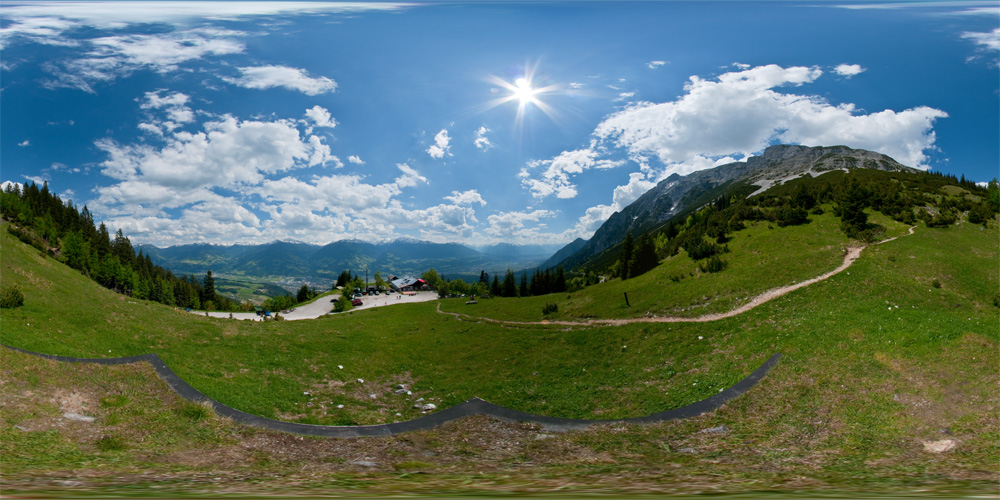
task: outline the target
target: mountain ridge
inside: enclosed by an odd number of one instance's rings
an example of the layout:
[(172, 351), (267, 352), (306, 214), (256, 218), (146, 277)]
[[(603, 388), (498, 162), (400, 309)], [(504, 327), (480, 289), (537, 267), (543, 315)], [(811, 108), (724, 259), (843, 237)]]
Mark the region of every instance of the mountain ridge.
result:
[(771, 187), (804, 175), (820, 175), (825, 172), (855, 168), (867, 168), (894, 171), (919, 171), (901, 164), (885, 154), (840, 145), (830, 146), (773, 145), (765, 149), (761, 155), (748, 158), (745, 162), (734, 162), (682, 176), (674, 174), (661, 181), (628, 206), (610, 216), (586, 243), (576, 251), (560, 260), (551, 259), (545, 263), (549, 267), (562, 265), (569, 270), (619, 243), (629, 231), (637, 235), (655, 228), (683, 211), (713, 201), (704, 197), (721, 187), (745, 187), (747, 197), (761, 193)]

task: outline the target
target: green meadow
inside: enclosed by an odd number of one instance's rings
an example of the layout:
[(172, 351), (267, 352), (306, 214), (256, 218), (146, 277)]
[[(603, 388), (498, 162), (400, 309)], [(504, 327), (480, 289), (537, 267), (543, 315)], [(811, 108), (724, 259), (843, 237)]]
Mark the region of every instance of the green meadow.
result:
[[(704, 273), (682, 252), (639, 278), (610, 281), (571, 293), (528, 298), (481, 300), (474, 306), (457, 299), (371, 309), (305, 321), (252, 322), (210, 318), (115, 294), (2, 232), (0, 286), (19, 285), (25, 296), (24, 306), (0, 311), (1, 343), (41, 353), (85, 357), (117, 357), (155, 352), (190, 385), (229, 406), (265, 417), (316, 424), (372, 424), (413, 419), (423, 414), (412, 406), (419, 397), (443, 409), (475, 396), (518, 410), (560, 417), (616, 418), (641, 416), (705, 399), (744, 377), (775, 352), (785, 355), (760, 385), (715, 413), (691, 420), (548, 436), (538, 429), (475, 418), (441, 429), (392, 438), (302, 441), (316, 453), (283, 456), (300, 438), (242, 428), (173, 396), (146, 366), (102, 367), (61, 364), (4, 352), (0, 441), (4, 480), (23, 487), (39, 477), (63, 477), (72, 470), (102, 467), (147, 478), (186, 477), (215, 492), (199, 478), (224, 468), (258, 483), (256, 491), (320, 488), (385, 494), (402, 491), (468, 493), (485, 484), (492, 491), (529, 492), (567, 482), (570, 493), (603, 483), (605, 491), (628, 491), (626, 485), (673, 485), (675, 492), (702, 491), (698, 485), (716, 484), (718, 491), (924, 491), (938, 495), (956, 491), (995, 491), (1000, 443), (997, 384), (1000, 380), (1000, 310), (995, 303), (1000, 285), (1000, 232), (967, 222), (944, 228), (919, 227), (909, 236), (906, 226), (872, 215), (896, 240), (868, 247), (848, 270), (731, 318), (707, 323), (640, 323), (617, 326), (504, 325), (475, 319), (526, 321), (645, 317), (649, 315), (692, 317), (734, 309), (765, 290), (813, 278), (839, 266), (848, 244), (831, 215), (812, 215), (810, 224), (780, 228), (757, 222), (732, 235), (725, 272)], [(76, 386), (93, 397), (86, 410), (97, 419), (87, 434), (54, 429), (31, 431), (32, 425), (61, 412), (52, 394), (72, 393)], [(185, 453), (220, 453), (263, 439), (282, 443), (278, 447), (256, 446), (243, 462), (174, 460)], [(946, 438), (958, 441), (956, 452), (925, 453), (922, 443)], [(378, 468), (357, 472), (348, 454), (378, 456)], [(511, 438), (503, 454), (483, 434)], [(168, 483), (165, 492), (187, 491), (190, 485)], [(697, 432), (721, 424), (727, 429), (719, 435)], [(394, 394), (396, 384), (405, 384), (413, 394)], [(542, 306), (556, 303), (557, 313), (542, 315)], [(467, 314), (463, 321), (437, 311)]]

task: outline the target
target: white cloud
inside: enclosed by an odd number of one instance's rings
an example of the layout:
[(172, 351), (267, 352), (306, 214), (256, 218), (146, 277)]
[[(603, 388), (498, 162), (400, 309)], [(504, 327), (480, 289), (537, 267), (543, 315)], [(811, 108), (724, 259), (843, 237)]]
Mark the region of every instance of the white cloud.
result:
[(160, 23), (183, 25), (195, 20), (207, 19), (229, 19), (311, 13), (320, 14), (357, 12), (371, 10), (395, 10), (413, 6), (405, 3), (318, 2), (296, 2), (268, 1), (236, 3), (219, 1), (191, 2), (101, 1), (74, 2), (54, 1), (40, 1), (4, 6), (4, 17), (8, 24), (0, 32), (0, 38), (8, 39), (20, 36), (30, 39), (56, 37), (71, 29), (83, 26), (102, 28), (121, 28), (131, 24), (149, 24)]
[(461, 192), (457, 191), (452, 191), (452, 195), (444, 197), (444, 199), (450, 201), (456, 205), (471, 205), (478, 202), (481, 206), (485, 206), (486, 202), (478, 192), (476, 189)]
[(140, 129), (148, 131), (154, 131), (161, 136), (165, 131), (170, 131), (176, 128), (181, 124), (193, 122), (195, 118), (195, 114), (188, 104), (190, 97), (185, 94), (178, 92), (161, 95), (164, 91), (159, 90), (154, 92), (146, 92), (143, 100), (140, 105), (140, 109), (153, 110), (163, 109), (166, 113), (167, 121), (156, 120), (152, 123), (146, 123), (140, 124)]
[(19, 143), (18, 144), (19, 147), (26, 147), (30, 146), (30, 140), (27, 140), (27, 139)]
[(426, 151), (432, 158), (439, 159), (443, 158), (446, 154), (450, 156), (449, 149), (450, 151), (450, 138), (446, 129), (443, 129), (435, 135), (434, 142)]
[[(964, 32), (961, 37), (970, 40), (977, 45), (978, 52), (988, 54), (993, 58), (992, 61), (995, 66), (1000, 66), (1000, 62), (998, 62), (998, 52), (1000, 52), (1000, 28), (996, 28), (990, 32)], [(971, 56), (966, 60), (975, 60), (979, 56)]]
[(416, 170), (405, 164), (396, 164), (397, 167), (403, 174), (395, 180), (395, 185), (400, 188), (412, 187), (422, 183), (427, 183), (427, 179), (419, 174)]
[(655, 61), (650, 61), (645, 65), (650, 69), (655, 69), (663, 66), (668, 63), (666, 61), (658, 60), (653, 60)]
[(541, 219), (555, 216), (554, 212), (546, 210), (536, 210), (528, 212), (516, 211), (507, 212), (491, 215), (487, 218), (489, 225), (485, 231), (489, 235), (509, 241), (513, 237), (523, 238), (529, 234), (533, 234), (537, 233), (537, 227), (532, 231), (525, 231), (526, 223), (531, 222), (537, 223)]
[(841, 64), (836, 66), (834, 70), (838, 74), (847, 77), (851, 77), (859, 74), (866, 70), (866, 69), (857, 64)]
[(223, 78), (227, 82), (247, 88), (264, 90), (276, 87), (281, 87), (313, 96), (325, 93), (334, 92), (337, 87), (337, 83), (331, 79), (324, 77), (313, 78), (304, 70), (285, 66), (273, 65), (246, 67), (238, 68), (242, 75), (240, 78)]
[(47, 88), (70, 87), (93, 93), (92, 83), (110, 81), (130, 74), (140, 69), (149, 69), (162, 73), (179, 70), (179, 64), (207, 57), (241, 53), (245, 50), (245, 45), (236, 38), (246, 35), (236, 31), (206, 28), (150, 35), (138, 34), (94, 38), (84, 42), (91, 49), (72, 59), (52, 61), (42, 64), (44, 68), (56, 78), (42, 82)]
[(585, 84), (577, 82), (572, 82), (568, 85), (573, 89), (579, 89), (584, 87), (586, 85)]
[(333, 119), (330, 112), (326, 109), (318, 105), (316, 105), (305, 112), (306, 117), (310, 119), (316, 126), (321, 127), (333, 128), (337, 126), (337, 121)]
[(474, 143), (476, 147), (485, 151), (489, 149), (493, 146), (489, 139), (486, 135), (491, 130), (482, 125), (476, 132), (475, 137)]
[(204, 123), (201, 133), (177, 132), (165, 138), (165, 143), (160, 149), (149, 144), (121, 145), (107, 138), (97, 141), (96, 146), (110, 156), (101, 165), (105, 175), (121, 181), (141, 181), (178, 190), (201, 188), (210, 186), (232, 188), (261, 182), (266, 175), (285, 171), (297, 167), (322, 164), (331, 160), (329, 149), (318, 137), (311, 136), (304, 142), (291, 121), (241, 121), (229, 115), (218, 120)]
[(760, 151), (773, 142), (819, 145), (841, 144), (885, 153), (903, 163), (919, 168), (926, 168), (924, 151), (934, 146), (933, 122), (948, 115), (942, 111), (927, 107), (918, 107), (900, 112), (890, 110), (858, 116), (852, 104), (832, 105), (820, 97), (781, 92), (775, 89), (812, 83), (823, 74), (818, 68), (795, 67), (783, 68), (773, 64), (721, 75), (714, 81), (692, 76), (684, 89), (688, 92), (676, 101), (661, 103), (640, 102), (606, 118), (595, 130), (596, 137), (626, 149), (631, 156), (654, 155), (665, 167), (664, 175), (675, 172), (684, 174), (713, 166), (717, 158), (725, 156), (744, 157)]
[(613, 208), (617, 211), (622, 210), (656, 185), (656, 183), (645, 179), (645, 175), (640, 172), (630, 173), (628, 184), (616, 187), (613, 193)]
[(223, 55), (241, 53), (245, 48), (244, 44), (232, 38), (242, 36), (242, 32), (204, 28), (182, 32), (154, 35), (128, 35), (98, 38), (89, 41), (96, 49), (90, 54), (96, 58), (119, 58), (121, 64), (127, 66), (148, 66), (160, 72), (177, 70), (177, 64), (188, 61), (202, 58), (208, 55)]
[[(527, 167), (522, 169), (518, 175), (524, 187), (528, 189), (537, 198), (543, 198), (554, 194), (558, 198), (566, 199), (573, 198), (577, 195), (576, 185), (571, 182), (571, 177), (582, 173), (590, 168), (604, 169), (614, 168), (623, 165), (624, 161), (615, 161), (599, 158), (599, 153), (593, 149), (588, 148), (572, 151), (565, 151), (551, 160), (537, 160), (530, 162)], [(538, 178), (532, 178), (531, 170), (542, 166), (546, 167)]]
[(359, 156), (355, 155), (351, 155), (348, 157), (348, 161), (353, 164), (360, 165), (364, 165), (365, 163)]

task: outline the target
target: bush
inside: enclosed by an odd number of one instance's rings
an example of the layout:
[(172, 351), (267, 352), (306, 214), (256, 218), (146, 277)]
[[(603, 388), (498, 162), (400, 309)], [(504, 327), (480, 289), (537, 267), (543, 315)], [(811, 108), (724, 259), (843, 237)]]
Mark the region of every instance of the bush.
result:
[(681, 247), (689, 254), (690, 258), (697, 261), (721, 253), (725, 251), (724, 247), (717, 244), (704, 240), (701, 234), (694, 234), (681, 243)]
[(557, 304), (551, 303), (547, 303), (543, 306), (542, 311), (542, 315), (547, 315), (552, 314), (558, 312), (558, 308)]
[(335, 303), (334, 308), (334, 312), (344, 312), (348, 311), (353, 307), (351, 299), (346, 295), (342, 295)]
[(942, 285), (938, 279), (934, 279), (931, 284), (933, 288), (938, 289), (940, 289)]
[(14, 308), (22, 306), (24, 302), (24, 298), (23, 294), (17, 286), (10, 286), (5, 288), (0, 293), (0, 308)]
[(713, 273), (720, 272), (728, 267), (728, 263), (720, 258), (716, 255), (711, 256), (704, 264), (700, 264), (699, 268), (702, 272)]

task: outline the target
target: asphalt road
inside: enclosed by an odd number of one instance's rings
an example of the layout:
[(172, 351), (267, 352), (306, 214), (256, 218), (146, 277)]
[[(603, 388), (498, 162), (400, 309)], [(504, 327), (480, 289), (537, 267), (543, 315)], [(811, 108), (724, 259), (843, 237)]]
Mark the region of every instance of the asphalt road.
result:
[[(437, 298), (436, 292), (416, 292), (409, 295), (393, 294), (362, 297), (363, 305), (354, 307), (351, 311), (379, 307), (389, 306), (397, 304), (429, 301)], [(331, 312), (334, 304), (330, 301), (337, 295), (330, 295), (297, 307), (287, 313), (280, 313), (285, 320), (299, 320), (314, 319)], [(218, 318), (230, 318), (240, 320), (262, 320), (256, 313), (248, 312), (216, 312), (190, 311), (194, 314), (205, 315)]]

